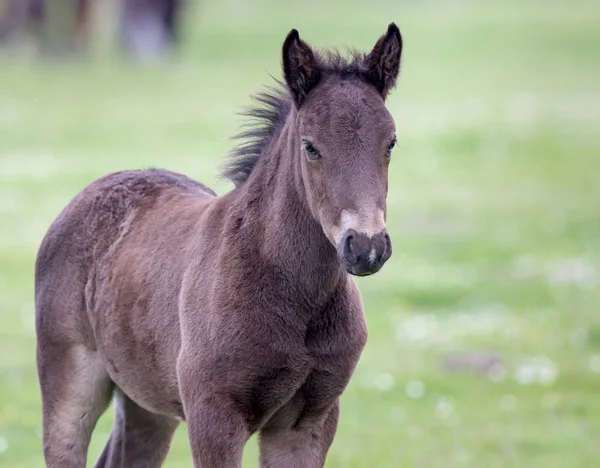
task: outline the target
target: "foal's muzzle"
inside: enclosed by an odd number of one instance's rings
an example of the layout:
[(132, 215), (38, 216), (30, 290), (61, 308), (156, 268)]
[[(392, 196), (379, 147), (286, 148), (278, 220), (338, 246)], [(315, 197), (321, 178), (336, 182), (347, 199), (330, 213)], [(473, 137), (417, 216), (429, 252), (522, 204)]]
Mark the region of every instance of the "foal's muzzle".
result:
[(359, 233), (353, 229), (348, 229), (343, 236), (340, 250), (344, 262), (348, 272), (354, 275), (361, 276), (366, 276), (378, 272), (390, 257), (392, 253), (392, 246), (390, 237), (385, 229), (381, 232), (371, 237), (363, 233)]

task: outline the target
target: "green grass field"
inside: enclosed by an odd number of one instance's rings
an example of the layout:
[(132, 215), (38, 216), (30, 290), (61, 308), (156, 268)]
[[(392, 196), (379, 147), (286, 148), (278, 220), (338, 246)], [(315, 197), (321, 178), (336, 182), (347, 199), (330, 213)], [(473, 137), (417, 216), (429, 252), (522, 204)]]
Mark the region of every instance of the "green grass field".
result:
[[(600, 467), (600, 56), (600, 3), (594, 0), (520, 1), (311, 1), (299, 2), (222, 0), (206, 2), (190, 13), (188, 42), (179, 61), (168, 66), (135, 66), (117, 62), (102, 46), (87, 64), (39, 64), (28, 58), (0, 60), (0, 467), (42, 467), (39, 391), (34, 362), (33, 266), (37, 247), (49, 224), (72, 196), (97, 177), (120, 169), (156, 166), (181, 171), (214, 187), (222, 194), (230, 185), (216, 177), (230, 144), (226, 139), (242, 121), (234, 112), (250, 102), (248, 96), (279, 73), (280, 45), (292, 26), (311, 44), (370, 48), (391, 20), (398, 23), (406, 40), (402, 76), (388, 103), (396, 120), (399, 144), (391, 166), (388, 222), (395, 254), (380, 274), (360, 280), (370, 329), (369, 343), (343, 400), (340, 427), (328, 459), (327, 467)], [(471, 358), (492, 355), (497, 359), (489, 375), (467, 370), (448, 373), (442, 363), (455, 353), (467, 353)], [(180, 427), (166, 465), (171, 468), (192, 466), (184, 426)], [(98, 425), (90, 450), (90, 466), (109, 435), (112, 415), (109, 410)], [(248, 445), (244, 467), (257, 467), (255, 441)]]

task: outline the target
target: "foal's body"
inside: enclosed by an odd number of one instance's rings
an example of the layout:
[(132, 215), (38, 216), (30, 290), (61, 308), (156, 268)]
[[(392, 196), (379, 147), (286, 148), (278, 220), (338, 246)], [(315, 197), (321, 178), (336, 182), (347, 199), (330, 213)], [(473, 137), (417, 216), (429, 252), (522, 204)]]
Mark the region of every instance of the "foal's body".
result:
[[(243, 445), (252, 433), (260, 432), (261, 467), (321, 467), (336, 430), (340, 397), (349, 380), (366, 341), (367, 333), (359, 292), (347, 270), (359, 274), (377, 271), (392, 252), (380, 210), (354, 206), (335, 215), (339, 223), (324, 227), (324, 219), (334, 215), (331, 207), (314, 203), (307, 194), (305, 160), (297, 156), (301, 101), (297, 98), (293, 107), (283, 100), (276, 103), (287, 110), (281, 123), (272, 127), (261, 151), (270, 155), (254, 160), (251, 174), (234, 190), (220, 198), (203, 185), (179, 174), (157, 170), (114, 173), (91, 184), (67, 206), (49, 230), (39, 251), (36, 272), (38, 363), (43, 401), (45, 458), (50, 467), (84, 467), (91, 431), (115, 394), (116, 422), (97, 467), (157, 467), (162, 464), (179, 421), (186, 419), (195, 467), (230, 468), (240, 467)], [(358, 92), (381, 100), (373, 85), (358, 80), (338, 89), (338, 104), (356, 105)], [(377, 147), (385, 148), (391, 124), (379, 122), (379, 130), (372, 130)], [(320, 93), (332, 93), (333, 77), (321, 77)], [(296, 36), (288, 36), (288, 47), (306, 47)], [(356, 217), (353, 213), (361, 213), (361, 226), (348, 224)], [(330, 116), (332, 133), (337, 131), (335, 114)], [(313, 96), (314, 106), (321, 106), (317, 88)], [(374, 190), (377, 207), (384, 191)], [(294, 96), (293, 76), (285, 75)], [(363, 234), (371, 229), (382, 234)]]
[[(323, 409), (330, 409), (332, 429), (337, 415), (335, 401), (345, 387), (367, 337), (359, 296), (353, 281), (336, 263), (332, 272), (322, 254), (336, 256), (334, 247), (323, 242), (317, 259), (292, 249), (284, 240), (276, 258), (257, 261), (255, 257), (275, 233), (253, 232), (253, 211), (273, 200), (253, 200), (249, 207), (246, 198), (235, 192), (219, 199), (207, 188), (180, 175), (162, 171), (119, 172), (95, 182), (65, 210), (48, 235), (56, 241), (43, 243), (39, 257), (49, 270), (71, 262), (70, 277), (42, 276), (37, 295), (51, 294), (60, 305), (40, 307), (39, 335), (55, 340), (51, 329), (66, 328), (71, 342), (39, 355), (42, 370), (61, 362), (65, 370), (82, 369), (69, 375), (50, 376), (47, 387), (58, 399), (71, 392), (77, 395), (73, 407), (54, 416), (74, 431), (89, 431), (109, 402), (114, 385), (124, 395), (118, 405), (123, 408), (125, 397), (135, 416), (123, 415), (130, 425), (128, 443), (137, 444), (136, 432), (151, 433), (146, 418), (155, 419), (156, 433), (144, 449), (152, 461), (163, 458), (178, 420), (185, 418), (181, 394), (185, 392), (199, 407), (185, 410), (202, 412), (198, 427), (189, 427), (200, 446), (208, 444), (200, 434), (215, 424), (244, 440), (278, 410), (280, 414), (270, 422), (300, 433), (306, 425), (307, 437), (323, 423)], [(82, 466), (76, 450), (63, 445), (75, 435), (55, 432), (47, 443), (50, 453), (56, 452), (58, 466)], [(314, 273), (306, 285), (294, 285), (293, 269), (306, 267)], [(226, 415), (222, 404), (234, 404), (241, 420), (215, 421)], [(125, 439), (124, 427), (117, 425), (111, 435), (112, 451)], [(124, 466), (145, 466), (134, 453)], [(252, 249), (236, 242), (241, 228)], [(273, 216), (285, 215), (291, 207), (273, 207)], [(75, 289), (83, 294), (65, 303), (55, 298), (71, 297)], [(285, 237), (303, 234), (290, 225), (290, 233), (276, 233)], [(262, 295), (244, 294), (243, 287), (261, 291)], [(86, 239), (89, 243), (73, 246), (70, 239)], [(323, 434), (325, 445), (334, 432)], [(297, 303), (289, 304), (290, 293), (297, 298)], [(334, 329), (322, 328), (323, 323), (335, 324)], [(234, 262), (236, 268), (217, 268)], [(231, 402), (218, 403), (229, 395)], [(46, 415), (54, 410), (45, 406)]]

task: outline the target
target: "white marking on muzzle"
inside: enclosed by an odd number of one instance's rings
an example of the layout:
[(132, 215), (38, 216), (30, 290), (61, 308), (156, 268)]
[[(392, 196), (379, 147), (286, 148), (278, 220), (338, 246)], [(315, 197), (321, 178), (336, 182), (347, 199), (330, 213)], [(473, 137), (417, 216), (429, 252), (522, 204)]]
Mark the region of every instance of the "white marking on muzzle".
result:
[[(384, 230), (386, 228), (383, 210), (379, 209), (374, 209), (362, 208), (358, 210), (345, 210), (341, 213), (339, 225), (333, 234), (336, 244), (340, 243), (345, 232), (349, 229), (353, 229), (359, 233), (364, 234), (370, 238)], [(374, 251), (369, 255), (375, 255)]]
[(373, 247), (370, 252), (369, 257), (369, 262), (372, 263), (375, 261), (376, 256), (376, 252), (374, 247)]

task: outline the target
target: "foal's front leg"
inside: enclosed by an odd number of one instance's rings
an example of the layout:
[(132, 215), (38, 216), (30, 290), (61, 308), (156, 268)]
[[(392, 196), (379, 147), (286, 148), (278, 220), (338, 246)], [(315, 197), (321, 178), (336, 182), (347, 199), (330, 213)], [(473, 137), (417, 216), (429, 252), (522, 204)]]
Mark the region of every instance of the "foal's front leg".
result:
[(339, 412), (339, 400), (336, 400), (329, 410), (322, 415), (307, 418), (294, 426), (267, 426), (260, 431), (260, 468), (323, 468), (327, 453), (333, 441), (337, 427)]
[(188, 434), (194, 466), (196, 468), (241, 468), (243, 448), (250, 435), (245, 421), (241, 412), (237, 410), (228, 396), (216, 393), (203, 393), (197, 388), (189, 392), (185, 391), (186, 385), (182, 385), (184, 410), (186, 415)]

